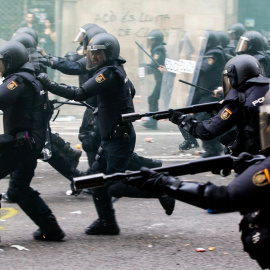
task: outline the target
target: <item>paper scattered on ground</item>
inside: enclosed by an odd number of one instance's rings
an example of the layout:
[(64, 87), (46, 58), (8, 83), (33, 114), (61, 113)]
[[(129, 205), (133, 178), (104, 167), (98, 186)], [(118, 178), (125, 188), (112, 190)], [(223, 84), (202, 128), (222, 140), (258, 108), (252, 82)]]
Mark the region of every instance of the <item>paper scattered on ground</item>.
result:
[(30, 250), (22, 246), (18, 245), (11, 245), (12, 248), (15, 248), (21, 251), (21, 250), (25, 250), (29, 251)]
[(82, 214), (82, 211), (75, 211), (73, 212), (69, 212), (72, 214)]

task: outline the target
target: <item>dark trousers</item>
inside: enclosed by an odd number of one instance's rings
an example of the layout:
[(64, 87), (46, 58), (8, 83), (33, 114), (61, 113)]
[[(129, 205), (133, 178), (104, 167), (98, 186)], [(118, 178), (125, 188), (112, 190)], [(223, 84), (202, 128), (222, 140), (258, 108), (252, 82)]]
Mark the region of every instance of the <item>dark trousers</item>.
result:
[[(130, 157), (134, 150), (136, 138), (135, 132), (133, 127), (128, 138), (113, 138), (108, 140), (104, 140), (100, 143), (103, 149), (103, 153), (104, 157), (101, 157), (100, 172), (107, 174), (112, 174), (118, 172), (125, 172), (129, 163)], [(93, 198), (98, 216), (102, 220), (108, 223), (112, 223), (115, 222), (114, 210), (112, 204), (111, 200), (111, 196), (108, 192), (109, 186), (114, 182), (109, 182), (104, 186), (93, 189)]]
[(154, 89), (151, 95), (148, 97), (149, 111), (152, 112), (158, 111), (159, 108), (158, 103), (160, 96), (161, 86), (161, 82), (156, 84)]
[(34, 175), (34, 173), (37, 163), (38, 154), (35, 150), (24, 152), (14, 146), (13, 146), (0, 150), (0, 179), (1, 179), (11, 173), (11, 177), (8, 190), (8, 195), (11, 200), (17, 203), (26, 214), (40, 227), (42, 226), (42, 223), (45, 217), (49, 215), (51, 211), (45, 202), (41, 198), (38, 192), (33, 190), (30, 186), (31, 181)]

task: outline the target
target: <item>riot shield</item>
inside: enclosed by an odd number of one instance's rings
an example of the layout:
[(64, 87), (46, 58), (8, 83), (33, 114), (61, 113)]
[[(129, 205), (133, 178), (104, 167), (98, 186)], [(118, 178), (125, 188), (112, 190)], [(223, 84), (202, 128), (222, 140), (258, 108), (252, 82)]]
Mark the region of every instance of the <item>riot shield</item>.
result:
[(189, 32), (173, 32), (169, 34), (171, 36), (170, 41), (173, 43), (167, 45), (167, 54), (168, 56), (165, 61), (166, 71), (163, 76), (160, 107), (165, 110), (169, 108), (179, 108), (191, 105), (196, 87), (180, 82), (179, 80), (196, 85), (198, 79), (199, 73), (206, 47), (208, 38), (207, 37), (207, 32), (199, 30)]

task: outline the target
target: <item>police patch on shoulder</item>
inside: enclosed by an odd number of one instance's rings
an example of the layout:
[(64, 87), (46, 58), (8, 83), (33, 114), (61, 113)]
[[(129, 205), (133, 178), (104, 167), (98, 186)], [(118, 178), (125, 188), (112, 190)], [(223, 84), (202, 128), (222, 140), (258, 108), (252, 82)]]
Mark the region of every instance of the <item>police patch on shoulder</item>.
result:
[(154, 59), (159, 59), (159, 55), (157, 54), (155, 54), (154, 57)]
[(215, 62), (213, 58), (209, 58), (208, 63), (210, 65), (211, 65)]
[(97, 83), (101, 83), (106, 80), (106, 79), (102, 73), (98, 75), (98, 77), (97, 75), (95, 79)]
[(221, 114), (220, 116), (222, 120), (226, 120), (230, 117), (232, 113), (229, 109), (225, 108)]
[(261, 170), (257, 172), (253, 175), (252, 180), (253, 184), (257, 186), (264, 186), (268, 184), (270, 184), (270, 179), (269, 170), (267, 169), (263, 169), (265, 170)]
[(16, 82), (15, 81), (11, 81), (7, 86), (7, 87), (9, 90), (13, 90), (18, 86)]

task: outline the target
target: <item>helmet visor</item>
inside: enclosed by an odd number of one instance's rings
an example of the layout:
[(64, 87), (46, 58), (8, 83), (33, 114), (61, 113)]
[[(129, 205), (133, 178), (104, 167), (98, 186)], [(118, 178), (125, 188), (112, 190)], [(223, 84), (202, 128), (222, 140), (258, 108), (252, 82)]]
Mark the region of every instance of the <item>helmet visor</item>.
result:
[(155, 42), (155, 37), (154, 36), (150, 36), (148, 37), (147, 38), (147, 48), (151, 48)]
[(235, 52), (237, 53), (241, 52), (245, 52), (247, 50), (248, 46), (249, 39), (245, 37), (241, 36), (237, 44), (237, 46)]
[(270, 148), (270, 105), (264, 105), (260, 106), (260, 133), (261, 149), (262, 151), (269, 150)]
[(228, 70), (224, 70), (223, 73), (223, 91), (224, 99), (228, 93), (231, 89), (231, 86), (227, 71)]
[(86, 33), (86, 30), (82, 28), (79, 28), (79, 29), (75, 35), (72, 40), (72, 42), (83, 42), (85, 31)]

